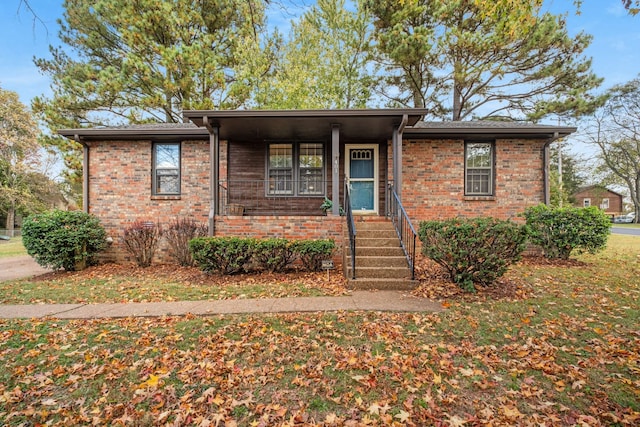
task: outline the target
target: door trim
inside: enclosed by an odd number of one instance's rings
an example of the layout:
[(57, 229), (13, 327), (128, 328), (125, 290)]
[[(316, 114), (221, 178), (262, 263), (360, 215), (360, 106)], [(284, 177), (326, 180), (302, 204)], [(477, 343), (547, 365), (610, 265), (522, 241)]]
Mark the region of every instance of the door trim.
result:
[(353, 214), (362, 215), (379, 215), (379, 144), (345, 144), (345, 163), (344, 168), (346, 177), (350, 179), (350, 151), (353, 149), (372, 149), (374, 158), (374, 178), (373, 176), (374, 184), (374, 208), (372, 211), (368, 210), (353, 210)]

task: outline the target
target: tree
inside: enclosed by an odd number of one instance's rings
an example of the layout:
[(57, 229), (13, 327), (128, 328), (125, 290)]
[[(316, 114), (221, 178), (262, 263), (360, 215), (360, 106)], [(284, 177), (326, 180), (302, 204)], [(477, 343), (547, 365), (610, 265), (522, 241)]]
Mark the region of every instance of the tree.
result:
[(442, 118), (446, 113), (454, 120), (494, 117), (537, 120), (550, 114), (581, 115), (593, 111), (603, 100), (589, 93), (603, 81), (591, 73), (591, 60), (583, 57), (584, 51), (590, 45), (591, 37), (583, 33), (570, 37), (563, 17), (542, 12), (542, 0), (503, 0), (492, 2), (477, 0), (409, 0), (402, 2), (391, 0), (364, 0), (365, 6), (375, 15), (376, 39), (381, 62), (391, 77), (385, 80), (382, 91), (391, 104), (432, 108), (432, 116)]
[[(36, 65), (52, 79), (52, 98), (38, 97), (33, 101), (33, 109), (52, 131), (63, 128), (146, 122), (181, 122), (183, 109), (215, 109), (236, 108), (246, 101), (247, 91), (234, 73), (242, 49), (247, 49), (246, 38), (257, 38), (264, 21), (264, 1), (256, 0), (64, 0), (65, 10), (59, 35), (64, 47), (50, 47), (51, 59), (36, 59)], [(80, 171), (79, 144), (59, 137), (48, 137), (44, 142), (58, 147), (65, 155), (65, 163), (73, 171)]]
[(39, 161), (39, 145), (37, 141), (38, 129), (30, 111), (19, 100), (17, 93), (0, 88), (0, 210), (6, 214), (6, 222), (5, 227), (11, 235), (14, 228), (16, 212), (21, 211), (25, 213), (36, 212), (44, 208), (42, 191), (48, 191), (49, 186), (44, 186), (42, 176), (36, 171)]
[(637, 223), (640, 212), (640, 75), (634, 79), (624, 84), (615, 86), (608, 91), (609, 98), (606, 103), (593, 118), (586, 134), (589, 142), (599, 148), (599, 159), (603, 167), (619, 180), (628, 190), (633, 204)]
[[(558, 207), (566, 206), (575, 203), (575, 198), (572, 196), (584, 185), (586, 178), (580, 166), (582, 160), (578, 157), (562, 149), (561, 142), (557, 145), (553, 145), (550, 150), (550, 190), (551, 206)], [(561, 169), (562, 173), (562, 187), (560, 187), (559, 181), (559, 159), (562, 155), (562, 165)]]
[(345, 108), (364, 108), (371, 96), (372, 78), (368, 72), (370, 35), (369, 18), (363, 10), (353, 11), (345, 9), (345, 0), (319, 0), (292, 27), (290, 39), (281, 49), (277, 65), (268, 78), (261, 81), (255, 95), (255, 102), (259, 108), (286, 109), (324, 108), (328, 109)]

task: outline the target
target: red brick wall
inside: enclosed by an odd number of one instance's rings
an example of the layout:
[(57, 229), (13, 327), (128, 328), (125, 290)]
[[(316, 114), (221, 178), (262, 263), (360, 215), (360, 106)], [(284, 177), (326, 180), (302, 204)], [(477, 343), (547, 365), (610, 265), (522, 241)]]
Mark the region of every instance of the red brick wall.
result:
[[(130, 142), (110, 141), (108, 142), (91, 143), (89, 161), (89, 211), (100, 219), (113, 243), (110, 248), (104, 255), (106, 259), (120, 261), (129, 260), (121, 241), (123, 230), (135, 220), (151, 220), (165, 225), (178, 216), (193, 218), (204, 223), (207, 222), (209, 206), (209, 159), (208, 141), (184, 141), (181, 147), (182, 171), (181, 196), (152, 196), (151, 184), (152, 154), (152, 143), (148, 141)], [(166, 259), (166, 248), (163, 244), (157, 254), (157, 260)]]
[(519, 217), (526, 207), (544, 202), (543, 157), (544, 141), (528, 141), (498, 140), (495, 145), (495, 195), (491, 197), (464, 197), (464, 142), (460, 140), (404, 140), (403, 145), (403, 180), (402, 197), (404, 206), (415, 225), (422, 220), (458, 217), (492, 216), (504, 219)]

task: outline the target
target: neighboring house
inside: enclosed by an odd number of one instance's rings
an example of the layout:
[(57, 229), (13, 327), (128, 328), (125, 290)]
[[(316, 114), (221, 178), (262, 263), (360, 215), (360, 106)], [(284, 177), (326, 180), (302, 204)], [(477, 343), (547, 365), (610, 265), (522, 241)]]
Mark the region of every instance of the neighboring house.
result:
[[(415, 228), (420, 220), (467, 216), (519, 217), (525, 208), (549, 201), (548, 164), (548, 147), (551, 142), (575, 131), (573, 127), (547, 126), (507, 122), (453, 122), (429, 123), (419, 121), (428, 111), (421, 109), (373, 109), (369, 110), (184, 111), (185, 123), (60, 130), (60, 134), (77, 141), (84, 146), (84, 209), (99, 217), (114, 242), (108, 255), (117, 260), (127, 259), (120, 240), (124, 229), (136, 219), (154, 220), (166, 224), (179, 215), (208, 223), (210, 235), (304, 238), (333, 238), (341, 250), (349, 243), (347, 216), (340, 216), (340, 205), (344, 203), (347, 181), (358, 246), (382, 246), (387, 243), (372, 238), (382, 235), (383, 231), (365, 231), (379, 223), (382, 229), (390, 211), (401, 212), (394, 203), (394, 189)], [(319, 208), (326, 197), (335, 202), (328, 216)], [(363, 257), (355, 266), (364, 273), (367, 268)]]
[(575, 200), (574, 206), (585, 207), (594, 206), (598, 207), (602, 210), (609, 216), (613, 218), (623, 213), (623, 202), (624, 196), (603, 186), (595, 185), (580, 188), (573, 196)]

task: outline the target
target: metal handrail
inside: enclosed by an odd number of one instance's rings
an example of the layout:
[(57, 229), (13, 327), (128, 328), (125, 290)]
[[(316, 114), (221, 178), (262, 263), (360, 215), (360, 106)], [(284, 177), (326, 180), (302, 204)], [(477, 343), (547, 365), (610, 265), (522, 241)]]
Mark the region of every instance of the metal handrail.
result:
[(344, 201), (343, 205), (347, 222), (347, 226), (349, 235), (349, 240), (351, 256), (351, 273), (352, 279), (356, 279), (356, 232), (355, 223), (351, 206), (350, 199), (350, 194), (349, 183), (348, 179), (345, 179), (344, 197)]
[(387, 203), (388, 209), (387, 215), (389, 216), (394, 226), (400, 240), (401, 246), (404, 252), (411, 271), (411, 280), (415, 280), (415, 272), (416, 240), (417, 234), (402, 204), (400, 199), (391, 183), (388, 183), (388, 190), (389, 203)]

